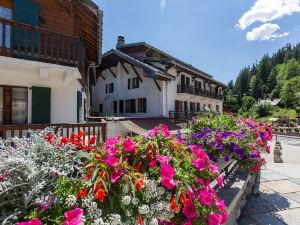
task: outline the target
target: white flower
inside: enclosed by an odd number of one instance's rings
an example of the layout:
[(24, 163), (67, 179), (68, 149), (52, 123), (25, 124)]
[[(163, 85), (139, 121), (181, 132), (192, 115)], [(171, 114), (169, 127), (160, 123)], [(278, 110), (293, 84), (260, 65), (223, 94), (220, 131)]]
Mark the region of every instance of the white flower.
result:
[(160, 194), (160, 196), (164, 194), (165, 193), (165, 189), (162, 187), (158, 187), (157, 190), (159, 196)]
[(148, 214), (150, 211), (149, 206), (147, 205), (143, 205), (139, 207), (138, 210), (140, 214), (145, 215), (143, 214)]
[(133, 198), (132, 200), (132, 204), (135, 205), (136, 205), (140, 202), (139, 201), (137, 198)]
[(66, 205), (70, 206), (71, 207), (75, 205), (77, 201), (77, 199), (75, 195), (69, 195), (66, 199), (65, 201)]
[(149, 225), (158, 225), (158, 220), (155, 218), (154, 218), (150, 220)]
[(121, 204), (128, 205), (129, 205), (131, 201), (131, 197), (127, 195), (128, 196), (124, 196), (121, 201), (123, 203)]

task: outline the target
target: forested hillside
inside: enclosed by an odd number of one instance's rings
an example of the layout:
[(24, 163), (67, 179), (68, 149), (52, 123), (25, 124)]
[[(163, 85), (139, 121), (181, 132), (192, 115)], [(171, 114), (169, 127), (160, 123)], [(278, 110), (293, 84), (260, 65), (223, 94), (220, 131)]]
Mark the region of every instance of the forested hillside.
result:
[(296, 45), (288, 44), (273, 54), (272, 56), (264, 55), (260, 61), (255, 63), (251, 66), (244, 67), (240, 72), (235, 82), (231, 80), (228, 84), (229, 89), (227, 91), (225, 97), (225, 104), (229, 106), (236, 111), (241, 108), (246, 96), (248, 100), (252, 102), (259, 99), (276, 98), (281, 98), (281, 104), (287, 108), (296, 108), (300, 102), (300, 42)]

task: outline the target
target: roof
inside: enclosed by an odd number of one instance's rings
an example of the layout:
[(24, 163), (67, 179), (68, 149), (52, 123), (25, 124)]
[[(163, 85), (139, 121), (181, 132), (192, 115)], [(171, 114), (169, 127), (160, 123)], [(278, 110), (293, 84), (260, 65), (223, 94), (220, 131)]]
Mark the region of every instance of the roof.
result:
[[(103, 54), (102, 58), (102, 62), (105, 62), (105, 59), (111, 55), (114, 55), (129, 63), (141, 68), (151, 73), (153, 73), (159, 76), (166, 77), (164, 78), (171, 79), (175, 79), (175, 77), (170, 74), (167, 73), (162, 70), (159, 69), (148, 64), (142, 62), (120, 51), (113, 49), (111, 49), (111, 50)], [(102, 70), (107, 69), (104, 67), (106, 66), (102, 64)], [(100, 68), (101, 70), (101, 65)]]
[(264, 100), (259, 100), (258, 104), (257, 105), (269, 104), (273, 106), (276, 106), (280, 103), (281, 99), (277, 99), (269, 100), (271, 99), (268, 99)]

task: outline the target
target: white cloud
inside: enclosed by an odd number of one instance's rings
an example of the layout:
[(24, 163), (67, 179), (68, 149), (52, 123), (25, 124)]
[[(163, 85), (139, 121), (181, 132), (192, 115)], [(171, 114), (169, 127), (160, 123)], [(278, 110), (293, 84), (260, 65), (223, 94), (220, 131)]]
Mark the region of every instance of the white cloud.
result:
[(239, 20), (237, 25), (240, 29), (244, 30), (251, 25), (256, 22), (259, 21), (264, 23), (272, 21), (276, 19), (278, 19), (286, 15), (290, 15), (294, 13), (300, 13), (300, 0), (256, 0), (256, 1), (250, 10), (245, 13)]
[(160, 10), (163, 11), (164, 11), (166, 6), (166, 1), (168, 0), (160, 0)]
[(267, 23), (265, 24), (264, 24), (259, 27), (253, 29), (252, 31), (248, 32), (246, 37), (248, 41), (254, 41), (261, 40), (259, 41), (270, 40), (274, 40), (278, 38), (284, 37), (289, 35), (289, 33), (287, 32), (283, 33), (279, 33), (277, 32), (280, 28), (277, 24)]

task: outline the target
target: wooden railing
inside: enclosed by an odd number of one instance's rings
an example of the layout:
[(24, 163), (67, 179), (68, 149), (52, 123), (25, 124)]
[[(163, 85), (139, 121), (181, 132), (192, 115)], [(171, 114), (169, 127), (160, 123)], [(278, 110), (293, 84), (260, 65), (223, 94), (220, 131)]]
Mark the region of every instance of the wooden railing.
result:
[(106, 122), (97, 122), (93, 123), (89, 123), (67, 124), (50, 124), (28, 125), (0, 125), (0, 139), (6, 139), (14, 137), (29, 137), (30, 133), (29, 134), (28, 130), (39, 130), (44, 129), (48, 127), (53, 127), (55, 131), (56, 132), (60, 130), (62, 135), (67, 137), (71, 137), (70, 136), (72, 132), (77, 133), (81, 131), (85, 131), (86, 135), (85, 139), (87, 140), (94, 136), (96, 136), (97, 144), (98, 142), (106, 140), (107, 130)]
[(169, 111), (169, 119), (171, 119), (177, 121), (188, 121), (192, 120), (192, 118), (202, 114), (204, 112), (200, 111)]
[(82, 62), (83, 47), (78, 38), (60, 33), (50, 31), (46, 29), (17, 22), (0, 18), (0, 27), (2, 31), (0, 35), (0, 55), (36, 61), (46, 62), (63, 65), (78, 67)]
[(205, 90), (198, 87), (197, 87), (190, 85), (177, 85), (177, 93), (183, 93), (195, 95), (200, 96), (211, 98), (219, 100), (222, 100), (223, 98), (223, 96), (217, 93), (213, 93)]

